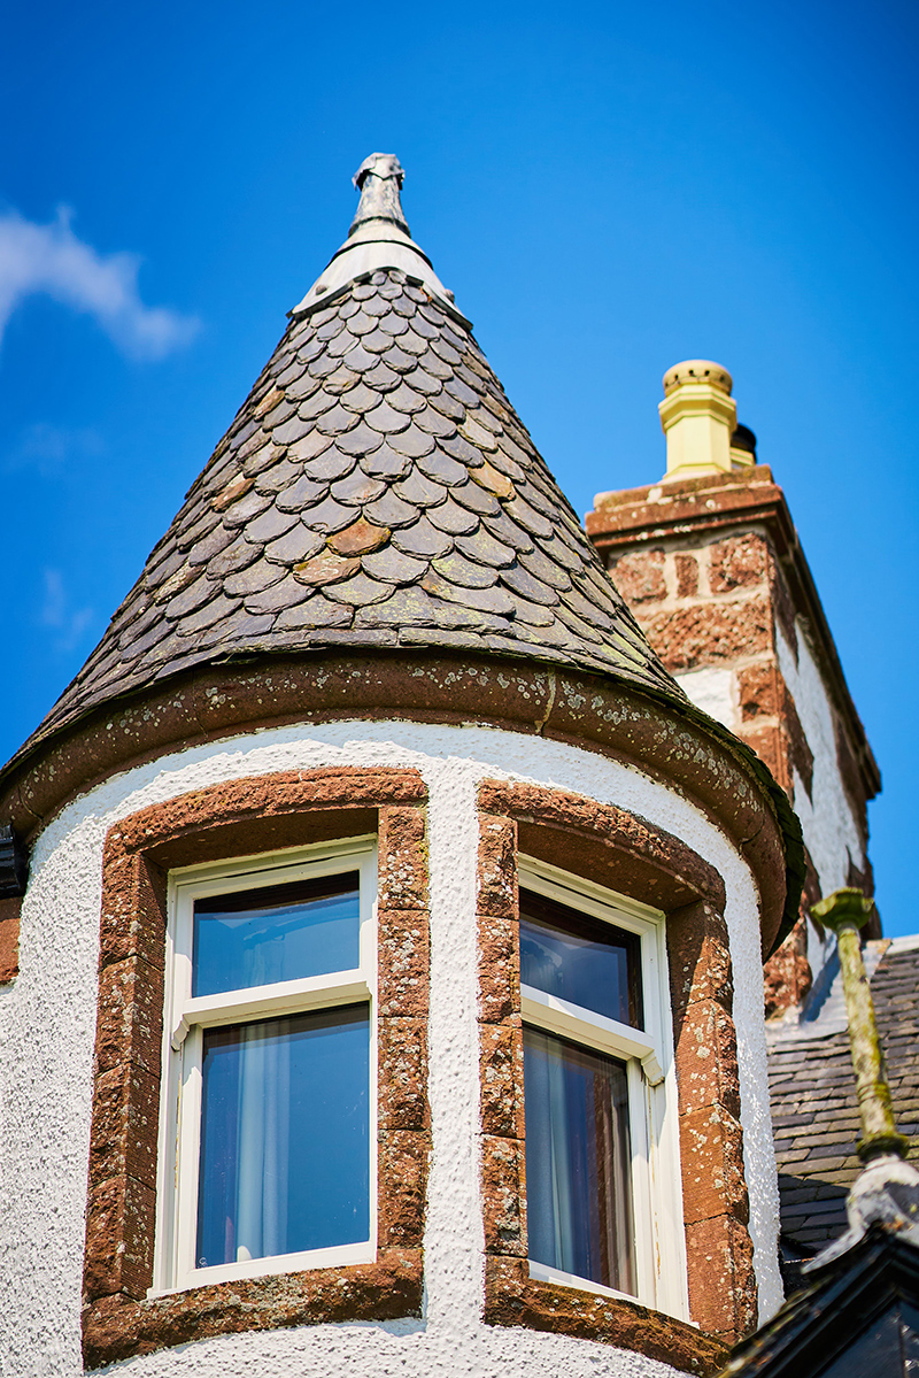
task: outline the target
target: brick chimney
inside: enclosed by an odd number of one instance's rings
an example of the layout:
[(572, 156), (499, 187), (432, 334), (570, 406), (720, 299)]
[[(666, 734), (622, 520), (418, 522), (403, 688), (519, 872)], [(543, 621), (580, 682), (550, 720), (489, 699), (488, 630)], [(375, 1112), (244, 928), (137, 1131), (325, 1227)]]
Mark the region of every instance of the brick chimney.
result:
[[(757, 464), (755, 435), (737, 422), (731, 373), (715, 362), (690, 359), (667, 370), (659, 411), (667, 445), (667, 473), (655, 485), (598, 494), (585, 527), (654, 649), (693, 701), (731, 728), (758, 753), (788, 793), (802, 821), (810, 861), (809, 900), (848, 884), (873, 889), (867, 851), (867, 803), (881, 787), (877, 766), (851, 698), (827, 621), (783, 493), (766, 465)], [(769, 967), (766, 1006), (773, 1014), (800, 1002), (829, 951), (823, 930), (802, 922)]]

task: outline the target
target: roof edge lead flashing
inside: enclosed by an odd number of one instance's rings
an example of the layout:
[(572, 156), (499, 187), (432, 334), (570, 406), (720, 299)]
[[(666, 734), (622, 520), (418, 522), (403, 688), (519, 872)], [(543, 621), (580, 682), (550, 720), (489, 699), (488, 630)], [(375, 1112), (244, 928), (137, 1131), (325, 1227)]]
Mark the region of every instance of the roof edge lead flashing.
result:
[(442, 284), (427, 256), (412, 239), (401, 205), (400, 192), (405, 173), (396, 155), (375, 153), (364, 160), (352, 180), (360, 195), (360, 202), (347, 238), (305, 296), (289, 314), (296, 318), (305, 317), (317, 308), (327, 305), (349, 283), (385, 269), (401, 270), (413, 281), (427, 290), (453, 316), (471, 330), (471, 322), (456, 308), (453, 292)]

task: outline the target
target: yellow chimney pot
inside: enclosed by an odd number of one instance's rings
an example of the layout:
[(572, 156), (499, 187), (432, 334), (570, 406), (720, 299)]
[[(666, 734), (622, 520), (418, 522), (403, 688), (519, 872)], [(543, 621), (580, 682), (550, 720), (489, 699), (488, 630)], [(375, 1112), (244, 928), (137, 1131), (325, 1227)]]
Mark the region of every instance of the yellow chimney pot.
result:
[(686, 360), (668, 369), (663, 378), (665, 396), (659, 407), (662, 427), (667, 439), (667, 464), (666, 479), (733, 471), (739, 459), (731, 454), (731, 438), (737, 426), (736, 405), (731, 396), (733, 383), (730, 373), (721, 365), (709, 360)]

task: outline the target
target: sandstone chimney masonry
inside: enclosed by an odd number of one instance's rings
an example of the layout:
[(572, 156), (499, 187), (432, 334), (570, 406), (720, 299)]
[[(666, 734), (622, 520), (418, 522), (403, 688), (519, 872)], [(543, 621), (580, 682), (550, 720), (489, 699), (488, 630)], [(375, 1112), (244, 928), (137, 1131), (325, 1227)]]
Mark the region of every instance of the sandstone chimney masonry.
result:
[[(731, 375), (711, 361), (693, 360), (675, 365), (664, 376), (665, 399), (658, 405), (667, 442), (667, 473), (656, 485), (598, 495), (584, 522), (590, 536), (653, 648), (693, 701), (733, 730), (756, 751), (787, 791), (802, 822), (809, 859), (809, 901), (849, 883), (872, 889), (867, 851), (867, 802), (880, 788), (878, 769), (850, 695), (827, 621), (784, 496), (767, 466), (756, 464), (754, 434), (737, 422)], [(801, 1001), (828, 954), (822, 930), (801, 920), (767, 969), (767, 1011), (775, 1014)]]

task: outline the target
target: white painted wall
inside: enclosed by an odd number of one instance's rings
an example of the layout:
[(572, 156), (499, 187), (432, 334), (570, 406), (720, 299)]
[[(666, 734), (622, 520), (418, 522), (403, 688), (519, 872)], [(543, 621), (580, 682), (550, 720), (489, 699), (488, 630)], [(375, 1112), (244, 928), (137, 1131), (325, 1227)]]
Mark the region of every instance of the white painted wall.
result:
[[(816, 660), (801, 627), (798, 627), (798, 660), (781, 630), (777, 626), (777, 657), (780, 670), (793, 697), (801, 725), (814, 759), (811, 796), (795, 771), (795, 810), (801, 822), (805, 842), (819, 877), (822, 895), (827, 895), (847, 884), (850, 855), (858, 869), (864, 869), (865, 860), (856, 817), (843, 783), (838, 762), (831, 703)], [(808, 924), (808, 957), (815, 979), (835, 946), (835, 939), (829, 934), (823, 944), (812, 925)]]
[(696, 706), (735, 733), (739, 730), (740, 718), (736, 673), (731, 669), (712, 667), (704, 667), (674, 676), (678, 684)]
[(665, 1377), (671, 1367), (593, 1342), (482, 1325), (483, 1247), (477, 1156), (478, 1098), (475, 905), (476, 857), (475, 789), (479, 779), (499, 775), (572, 790), (638, 813), (683, 839), (723, 874), (733, 961), (746, 1167), (762, 1321), (775, 1311), (783, 1298), (776, 1260), (777, 1190), (768, 1101), (756, 896), (751, 873), (723, 834), (689, 803), (634, 770), (589, 752), (527, 736), (497, 730), (390, 723), (341, 723), (266, 731), (172, 755), (116, 777), (70, 805), (41, 835), (34, 850), (31, 881), (23, 907), (19, 978), (0, 994), (0, 1166), (0, 1314), (6, 1334), (0, 1367), (3, 1378), (72, 1378), (81, 1373), (79, 1315), (89, 1134), (103, 841), (109, 826), (129, 813), (188, 791), (237, 777), (333, 765), (415, 766), (430, 787), (431, 949), (430, 1095), (433, 1147), (426, 1240), (427, 1313), (421, 1322), (326, 1325), (220, 1337), (126, 1361), (116, 1371), (143, 1378), (166, 1374), (191, 1378), (249, 1378), (254, 1366), (276, 1378), (388, 1377), (503, 1378), (510, 1372), (530, 1378)]

